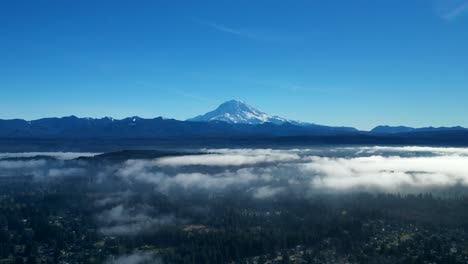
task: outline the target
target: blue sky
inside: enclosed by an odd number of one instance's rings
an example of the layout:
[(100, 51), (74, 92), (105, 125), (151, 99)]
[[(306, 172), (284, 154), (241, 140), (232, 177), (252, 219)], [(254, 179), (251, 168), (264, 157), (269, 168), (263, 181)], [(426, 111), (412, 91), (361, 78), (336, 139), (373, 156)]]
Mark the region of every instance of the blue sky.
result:
[(76, 1), (66, 0), (48, 1), (5, 0), (0, 2), (0, 119), (16, 118), (33, 119), (42, 117), (74, 115), (85, 117), (111, 116), (117, 118), (138, 115), (144, 117), (161, 116), (184, 119), (206, 112), (228, 99), (241, 99), (268, 113), (294, 119), (328, 125), (343, 125), (366, 129), (381, 124), (419, 126), (439, 126), (468, 125), (468, 0), (371, 0), (277, 1), (273, 0), (159, 1)]

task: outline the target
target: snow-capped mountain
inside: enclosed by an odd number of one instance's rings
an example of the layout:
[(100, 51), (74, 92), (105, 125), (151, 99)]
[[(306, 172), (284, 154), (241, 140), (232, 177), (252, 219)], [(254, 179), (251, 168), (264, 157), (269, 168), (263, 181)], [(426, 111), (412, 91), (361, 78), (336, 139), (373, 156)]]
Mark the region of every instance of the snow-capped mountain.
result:
[(267, 123), (282, 124), (286, 123), (290, 123), (296, 125), (302, 125), (306, 123), (290, 120), (276, 116), (271, 116), (253, 107), (242, 101), (236, 100), (230, 100), (222, 104), (216, 109), (203, 115), (198, 116), (187, 120), (188, 121), (198, 122), (219, 121), (223, 121), (228, 123), (237, 124), (249, 124), (253, 125)]

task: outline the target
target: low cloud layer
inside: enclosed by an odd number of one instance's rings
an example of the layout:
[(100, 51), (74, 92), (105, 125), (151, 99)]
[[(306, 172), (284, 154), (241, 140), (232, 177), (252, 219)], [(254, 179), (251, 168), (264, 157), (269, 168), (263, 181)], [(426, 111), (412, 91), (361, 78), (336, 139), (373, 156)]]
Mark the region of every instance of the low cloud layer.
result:
[(323, 188), (339, 190), (347, 190), (361, 187), (365, 189), (371, 189), (375, 188), (382, 191), (386, 191), (397, 192), (407, 187), (416, 188), (448, 187), (458, 185), (468, 185), (468, 157), (462, 156), (406, 157), (390, 156), (391, 157), (379, 156), (372, 156), (368, 157), (346, 158), (311, 157), (311, 162), (303, 164), (303, 171), (317, 176), (313, 178), (311, 185), (316, 188)]
[(47, 165), (47, 161), (43, 160), (27, 160), (25, 161), (21, 160), (0, 160), (0, 170), (4, 170), (25, 169), (35, 169), (41, 167), (43, 167)]
[[(161, 158), (152, 160), (131, 160), (121, 163), (109, 165), (91, 170), (86, 162), (37, 159), (29, 160), (0, 160), (0, 170), (6, 175), (27, 174), (40, 178), (53, 178), (86, 175), (93, 173), (103, 180), (115, 177), (128, 183), (141, 183), (152, 186), (154, 190), (166, 194), (176, 190), (190, 191), (219, 192), (235, 188), (252, 197), (263, 199), (291, 192), (298, 195), (323, 191), (336, 191), (369, 190), (391, 192), (410, 190), (419, 191), (430, 188), (442, 188), (468, 185), (468, 148), (403, 147), (374, 146), (372, 147), (360, 147), (277, 150), (267, 149), (213, 149), (203, 150), (208, 154)], [(92, 155), (89, 153), (73, 153), (74, 156)], [(54, 158), (64, 153), (54, 153)], [(28, 157), (33, 154), (23, 154)]]
[(162, 261), (153, 254), (151, 253), (137, 252), (135, 253), (126, 255), (122, 255), (117, 257), (110, 258), (110, 259), (106, 261), (106, 264), (162, 264)]
[(136, 235), (146, 230), (154, 230), (163, 226), (173, 225), (177, 222), (174, 216), (168, 215), (157, 216), (148, 214), (149, 208), (127, 208), (121, 204), (103, 212), (98, 218), (99, 222), (103, 225), (101, 232), (107, 235), (113, 236), (130, 235)]
[[(216, 191), (237, 188), (256, 198), (263, 199), (290, 192), (297, 194), (311, 194), (323, 191), (343, 191), (362, 190), (392, 192), (421, 191), (431, 188), (442, 188), (468, 185), (468, 148), (402, 147), (355, 147), (351, 148), (288, 150), (248, 149), (235, 149), (207, 150), (210, 154), (163, 158), (151, 161), (139, 160), (128, 161), (115, 174), (126, 180), (143, 182), (154, 185), (156, 190), (166, 193), (173, 189)], [(171, 170), (164, 169), (172, 166)], [(326, 153), (322, 157), (319, 153)]]
[(197, 155), (192, 155), (177, 157), (170, 157), (158, 159), (155, 164), (161, 166), (175, 166), (173, 167), (182, 166), (196, 165), (205, 166), (238, 166), (251, 165), (263, 163), (286, 162), (294, 161), (300, 159), (299, 155), (290, 152), (267, 149), (236, 149), (232, 150), (226, 149), (221, 149), (219, 150), (207, 150), (207, 152), (215, 152), (215, 154)]
[(344, 148), (346, 149), (353, 150), (359, 153), (366, 153), (370, 154), (381, 153), (383, 156), (389, 152), (394, 153), (404, 154), (411, 153), (423, 153), (437, 155), (445, 155), (464, 156), (468, 156), (468, 148), (462, 148), (446, 147), (447, 148), (438, 147), (411, 146), (392, 147), (388, 146), (374, 146), (370, 147), (356, 147)]
[[(133, 160), (105, 163), (82, 160), (65, 160), (49, 159), (42, 157), (38, 159), (8, 159), (0, 160), (0, 176), (14, 177), (24, 175), (32, 175), (37, 180), (48, 180), (52, 181), (69, 177), (86, 177), (88, 184), (100, 192), (91, 204), (100, 212), (95, 216), (102, 234), (112, 236), (131, 236), (168, 226), (176, 226), (190, 223), (191, 219), (166, 208), (158, 208), (158, 199), (190, 201), (188, 206), (194, 206), (192, 202), (194, 197), (221, 197), (230, 193), (236, 197), (262, 200), (286, 197), (299, 197), (304, 198), (324, 193), (346, 193), (360, 191), (402, 193), (416, 193), (446, 190), (456, 187), (468, 189), (468, 148), (401, 147), (375, 146), (373, 147), (355, 147), (300, 149), (213, 149), (203, 150), (206, 154), (162, 158), (150, 160)], [(114, 259), (110, 263), (139, 263), (145, 259), (137, 254)], [(140, 194), (140, 200), (132, 200), (135, 193)]]

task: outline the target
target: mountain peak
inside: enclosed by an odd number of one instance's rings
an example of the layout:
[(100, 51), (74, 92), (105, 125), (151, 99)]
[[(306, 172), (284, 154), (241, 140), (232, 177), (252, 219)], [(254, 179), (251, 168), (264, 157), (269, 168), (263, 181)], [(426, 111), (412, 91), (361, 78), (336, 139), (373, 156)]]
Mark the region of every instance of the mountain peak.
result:
[(295, 121), (290, 121), (286, 119), (275, 116), (271, 116), (251, 106), (244, 101), (240, 100), (230, 100), (225, 102), (220, 105), (214, 110), (203, 115), (198, 116), (187, 120), (189, 121), (200, 122), (219, 121), (223, 121), (228, 123), (237, 124), (262, 124), (268, 122), (278, 124), (282, 124)]
[(228, 101), (227, 101), (223, 103), (222, 102), (222, 106), (224, 104), (242, 104), (246, 105), (248, 103), (244, 102), (246, 101), (233, 99)]
[(247, 104), (246, 102), (238, 100), (231, 100), (223, 103), (215, 110), (221, 111), (227, 113), (233, 113), (250, 112), (260, 114), (266, 114), (262, 112)]

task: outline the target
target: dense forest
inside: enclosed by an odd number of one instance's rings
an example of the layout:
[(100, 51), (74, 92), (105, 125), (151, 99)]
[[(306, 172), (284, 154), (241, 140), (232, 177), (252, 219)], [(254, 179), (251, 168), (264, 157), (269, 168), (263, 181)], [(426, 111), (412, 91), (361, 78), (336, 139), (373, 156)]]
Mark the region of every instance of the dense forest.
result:
[(468, 255), (468, 244), (466, 233), (468, 226), (468, 197), (436, 197), (430, 194), (408, 195), (359, 193), (343, 195), (320, 195), (308, 198), (284, 197), (268, 200), (260, 200), (231, 193), (216, 196), (199, 194), (191, 194), (169, 197), (156, 192), (142, 192), (145, 186), (121, 185), (122, 191), (132, 190), (123, 206), (127, 208), (136, 208), (144, 204), (154, 215), (171, 215), (171, 221), (151, 225), (143, 232), (121, 234), (104, 231), (100, 225), (99, 215), (104, 211), (112, 209), (112, 204), (97, 206), (96, 201), (107, 195), (103, 189), (93, 187), (96, 179), (83, 177), (68, 178), (52, 182), (33, 182), (28, 176), (15, 178), (2, 178), (0, 202), (0, 258), (3, 263), (97, 263), (109, 262), (110, 257), (138, 252), (155, 256), (163, 263), (466, 263)]

